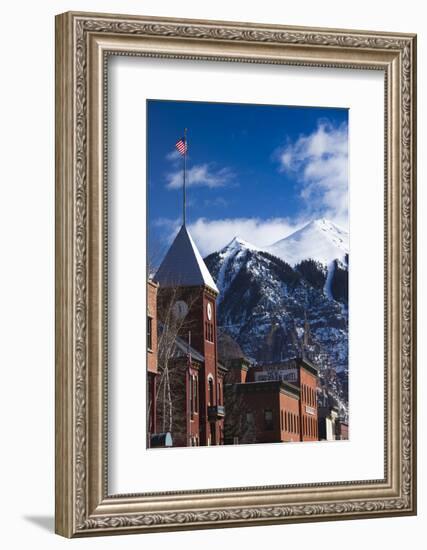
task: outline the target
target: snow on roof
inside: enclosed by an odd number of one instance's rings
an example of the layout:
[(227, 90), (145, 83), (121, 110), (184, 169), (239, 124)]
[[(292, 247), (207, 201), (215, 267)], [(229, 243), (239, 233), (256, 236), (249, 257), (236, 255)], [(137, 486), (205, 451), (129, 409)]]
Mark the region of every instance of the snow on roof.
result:
[(205, 285), (219, 294), (219, 291), (191, 236), (184, 224), (177, 235), (161, 264), (154, 278), (154, 280), (164, 287), (173, 286), (200, 286)]

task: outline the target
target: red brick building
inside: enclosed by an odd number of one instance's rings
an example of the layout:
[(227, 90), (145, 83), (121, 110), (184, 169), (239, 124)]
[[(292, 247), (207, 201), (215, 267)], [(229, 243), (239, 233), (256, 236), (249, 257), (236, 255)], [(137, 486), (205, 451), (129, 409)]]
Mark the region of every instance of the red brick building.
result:
[(225, 423), (226, 443), (259, 443), (297, 441), (318, 441), (317, 389), (318, 371), (309, 360), (299, 358), (277, 364), (249, 367), (247, 361), (235, 359), (231, 361), (226, 381), (226, 406), (227, 414)]
[(296, 358), (289, 361), (261, 366), (251, 369), (251, 374), (254, 380), (258, 381), (267, 380), (279, 380), (286, 381), (296, 386), (299, 390), (300, 397), (299, 402), (300, 441), (314, 441), (318, 440), (318, 421), (317, 398), (318, 369), (307, 358)]
[(336, 399), (325, 391), (320, 393), (318, 401), (319, 401), (318, 410), (319, 439), (331, 441), (336, 440), (347, 440), (349, 437), (349, 428), (347, 419), (344, 411), (340, 410), (339, 404)]
[(226, 399), (227, 415), (225, 421), (225, 442), (231, 444), (268, 443), (294, 441), (300, 441), (299, 404), (299, 393), (298, 388), (285, 382), (277, 381), (268, 381), (264, 382), (251, 382), (226, 385)]
[(336, 424), (336, 440), (348, 440), (349, 438), (349, 428), (348, 423), (344, 421), (339, 419), (337, 423)]
[(209, 445), (217, 445), (223, 442), (224, 399), (223, 393), (225, 369), (218, 364), (217, 349), (216, 299), (218, 295), (218, 290), (185, 225), (183, 225), (167, 253), (154, 278), (159, 287), (158, 292), (158, 314), (160, 325), (159, 357), (163, 362), (164, 348), (169, 345), (171, 349), (167, 367), (168, 373), (167, 390), (171, 395), (169, 408), (158, 402), (157, 416), (162, 426), (170, 428), (174, 446)]

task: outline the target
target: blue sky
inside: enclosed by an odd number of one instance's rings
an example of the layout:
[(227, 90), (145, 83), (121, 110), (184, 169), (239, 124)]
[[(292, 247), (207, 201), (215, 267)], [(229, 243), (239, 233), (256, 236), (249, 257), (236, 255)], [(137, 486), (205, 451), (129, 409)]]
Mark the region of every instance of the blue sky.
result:
[(348, 141), (348, 111), (344, 109), (148, 100), (147, 108), (148, 209), (149, 252), (152, 263), (158, 263), (182, 223), (182, 159), (174, 148), (177, 140), (188, 127), (187, 188), (187, 224), (203, 256), (224, 246), (236, 235), (258, 246), (272, 244), (314, 218), (325, 217), (347, 229), (348, 219), (348, 177), (347, 173)]

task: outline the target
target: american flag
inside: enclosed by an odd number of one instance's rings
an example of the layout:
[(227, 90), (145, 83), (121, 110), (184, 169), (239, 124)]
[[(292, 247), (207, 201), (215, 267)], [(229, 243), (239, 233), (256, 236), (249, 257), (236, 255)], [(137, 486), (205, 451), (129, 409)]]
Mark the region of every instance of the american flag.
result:
[(184, 155), (187, 151), (187, 143), (185, 138), (181, 138), (176, 142), (175, 146), (178, 151), (181, 155)]

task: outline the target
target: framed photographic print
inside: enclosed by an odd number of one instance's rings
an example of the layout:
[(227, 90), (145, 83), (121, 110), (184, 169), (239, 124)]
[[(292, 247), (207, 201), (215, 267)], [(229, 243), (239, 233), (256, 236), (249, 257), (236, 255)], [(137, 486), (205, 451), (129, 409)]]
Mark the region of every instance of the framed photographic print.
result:
[(56, 18), (56, 315), (56, 532), (67, 537), (416, 514), (415, 309), (415, 179), (416, 39), (414, 35), (66, 12)]
[[(348, 387), (348, 276), (349, 254), (348, 217), (348, 109), (179, 101), (147, 100), (148, 246), (148, 311), (147, 378), (148, 398), (147, 445), (157, 447), (168, 438), (170, 447), (331, 440), (348, 440), (349, 428)], [(184, 120), (188, 126), (174, 143)]]

